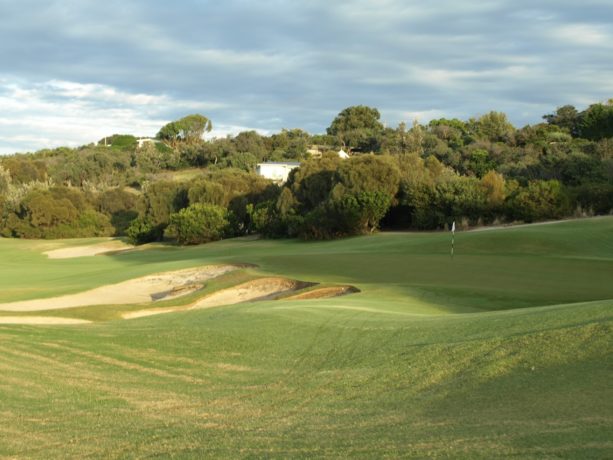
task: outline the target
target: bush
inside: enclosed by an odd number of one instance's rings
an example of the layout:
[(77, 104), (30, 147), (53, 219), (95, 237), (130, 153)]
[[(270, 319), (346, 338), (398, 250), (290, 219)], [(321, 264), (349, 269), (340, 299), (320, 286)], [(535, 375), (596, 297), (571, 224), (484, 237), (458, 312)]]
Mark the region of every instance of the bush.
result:
[(169, 233), (174, 235), (180, 244), (199, 244), (222, 239), (228, 231), (229, 223), (229, 217), (227, 209), (216, 205), (201, 203), (196, 203), (171, 215), (170, 220)]
[(97, 237), (113, 235), (115, 229), (113, 227), (110, 220), (107, 216), (92, 209), (88, 209), (80, 214), (76, 222), (72, 226), (72, 231), (74, 232), (70, 237), (84, 237), (93, 236)]
[(247, 208), (253, 230), (263, 236), (269, 238), (281, 238), (289, 236), (295, 236), (297, 233), (291, 233), (289, 226), (290, 221), (296, 216), (292, 213), (284, 213), (279, 210), (277, 205), (274, 201), (270, 200), (258, 204), (254, 206), (250, 204)]
[(577, 187), (572, 190), (572, 197), (577, 206), (579, 206), (584, 209), (589, 209), (597, 214), (608, 214), (613, 212), (613, 184), (603, 183), (598, 184), (587, 184)]
[(357, 231), (361, 233), (367, 232), (371, 232), (371, 233), (379, 227), (379, 223), (389, 210), (392, 200), (391, 196), (383, 192), (376, 191), (374, 192), (361, 192), (355, 195), (355, 199), (360, 209)]
[(569, 213), (567, 197), (560, 183), (554, 179), (547, 181), (532, 181), (524, 188), (520, 188), (507, 202), (509, 214), (515, 219), (530, 222), (551, 218), (558, 218)]
[(146, 218), (140, 217), (134, 219), (125, 232), (128, 239), (131, 243), (136, 245), (156, 241), (162, 240), (164, 231), (164, 226), (159, 224), (156, 225)]
[(146, 210), (145, 215), (149, 221), (164, 228), (169, 224), (171, 214), (176, 212), (188, 205), (187, 187), (183, 184), (170, 181), (161, 180), (152, 183), (147, 187), (144, 196), (144, 201)]
[(135, 150), (138, 144), (137, 138), (132, 135), (122, 135), (116, 134), (107, 139), (107, 145), (110, 145), (112, 148), (117, 149)]
[(138, 198), (134, 194), (119, 188), (107, 190), (97, 196), (97, 210), (102, 213), (110, 217), (111, 223), (115, 230), (115, 236), (124, 235), (131, 222), (138, 216)]
[(329, 200), (307, 214), (300, 233), (304, 239), (331, 239), (345, 236), (362, 234), (374, 231), (389, 209), (391, 202), (391, 197), (383, 192), (361, 192), (353, 194), (347, 194), (337, 199)]

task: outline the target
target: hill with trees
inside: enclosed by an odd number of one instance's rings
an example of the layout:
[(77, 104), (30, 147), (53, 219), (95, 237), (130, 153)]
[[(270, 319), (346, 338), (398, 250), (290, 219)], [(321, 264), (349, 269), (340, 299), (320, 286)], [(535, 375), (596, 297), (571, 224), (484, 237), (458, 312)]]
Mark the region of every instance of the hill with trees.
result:
[[(312, 135), (300, 129), (285, 129), (268, 137), (251, 130), (223, 138), (204, 140), (202, 135), (212, 129), (212, 121), (200, 114), (189, 115), (163, 126), (156, 137), (143, 142), (128, 134), (109, 136), (100, 142), (72, 149), (66, 147), (0, 157), (0, 234), (5, 237), (50, 238), (126, 235), (136, 243), (172, 238), (185, 245), (257, 232), (269, 237), (301, 237), (307, 239), (326, 239), (371, 232), (380, 227), (398, 229), (443, 229), (455, 220), (463, 227), (515, 221), (528, 222), (579, 215), (607, 214), (613, 210), (613, 99), (579, 111), (568, 104), (543, 117), (544, 122), (519, 128), (514, 127), (503, 113), (494, 111), (466, 121), (444, 118), (410, 126), (384, 127), (376, 107), (351, 106), (338, 113), (324, 134)], [(258, 162), (297, 160), (302, 165), (293, 171), (285, 184), (279, 185), (254, 174)], [(344, 161), (335, 152), (342, 147), (352, 155)], [(316, 145), (322, 158), (310, 158), (308, 151)]]

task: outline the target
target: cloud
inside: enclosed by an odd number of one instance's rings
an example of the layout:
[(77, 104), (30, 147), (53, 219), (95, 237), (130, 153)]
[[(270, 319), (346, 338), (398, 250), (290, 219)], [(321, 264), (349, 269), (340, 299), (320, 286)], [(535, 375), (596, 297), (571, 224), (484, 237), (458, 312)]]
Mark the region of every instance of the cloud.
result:
[(552, 30), (552, 37), (557, 40), (560, 40), (571, 45), (583, 46), (587, 47), (600, 46), (613, 50), (613, 33), (611, 33), (611, 24), (606, 25), (602, 24), (571, 24), (560, 25)]
[[(205, 112), (226, 106), (216, 102), (198, 102), (175, 99), (165, 95), (136, 94), (120, 91), (110, 86), (98, 84), (83, 84), (75, 82), (56, 80), (34, 84), (13, 81), (4, 77), (0, 82), (0, 105), (3, 109), (0, 115), (0, 154), (12, 153), (18, 151), (28, 151), (65, 145), (73, 147), (88, 144), (115, 133), (128, 133), (140, 136), (153, 136), (169, 119), (164, 116), (180, 107), (190, 112)], [(212, 135), (223, 136), (248, 128), (224, 125), (214, 131)]]
[[(541, 116), (564, 104), (583, 106), (613, 96), (613, 63), (610, 58), (613, 44), (613, 5), (607, 0), (587, 0), (580, 4), (566, 0), (514, 0), (470, 1), (364, 0), (295, 2), (286, 0), (208, 2), (201, 0), (186, 0), (176, 3), (159, 0), (105, 1), (84, 0), (0, 2), (0, 118), (0, 151), (38, 149), (43, 143), (79, 145), (112, 131), (152, 134), (165, 122), (189, 113), (202, 112), (226, 132), (247, 127), (270, 133), (285, 127), (301, 127), (312, 132), (323, 132), (336, 114), (349, 105), (365, 104), (377, 107), (390, 125), (412, 114), (421, 114), (420, 121), (439, 116), (466, 118), (492, 110), (504, 111), (517, 126), (540, 121)], [(74, 122), (76, 129), (62, 129)]]

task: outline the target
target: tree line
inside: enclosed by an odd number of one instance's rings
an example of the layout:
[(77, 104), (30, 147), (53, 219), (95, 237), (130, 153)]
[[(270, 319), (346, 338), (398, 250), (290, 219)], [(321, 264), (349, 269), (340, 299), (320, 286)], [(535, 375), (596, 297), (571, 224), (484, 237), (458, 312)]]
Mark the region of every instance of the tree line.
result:
[[(356, 105), (342, 110), (332, 121), (325, 134), (313, 135), (297, 128), (265, 136), (251, 130), (219, 139), (204, 140), (203, 135), (211, 130), (211, 120), (196, 113), (162, 126), (156, 138), (140, 145), (132, 135), (112, 135), (99, 142), (77, 148), (46, 149), (33, 153), (0, 157), (0, 234), (5, 237), (48, 238), (123, 235), (138, 243), (170, 238), (187, 245), (256, 232), (269, 237), (299, 237), (307, 239), (324, 239), (371, 232), (380, 227), (402, 229), (442, 229), (454, 219), (464, 226), (513, 221), (529, 222), (559, 217), (610, 213), (613, 208), (613, 101), (593, 104), (581, 112), (568, 104), (543, 117), (544, 122), (516, 129), (503, 113), (494, 111), (466, 121), (442, 118), (426, 123), (385, 127), (376, 108)], [(301, 160), (285, 184), (278, 186), (255, 174), (255, 165), (261, 161)], [(352, 156), (344, 161), (335, 152), (342, 147)], [(314, 147), (322, 154), (321, 158), (310, 158), (308, 151)]]

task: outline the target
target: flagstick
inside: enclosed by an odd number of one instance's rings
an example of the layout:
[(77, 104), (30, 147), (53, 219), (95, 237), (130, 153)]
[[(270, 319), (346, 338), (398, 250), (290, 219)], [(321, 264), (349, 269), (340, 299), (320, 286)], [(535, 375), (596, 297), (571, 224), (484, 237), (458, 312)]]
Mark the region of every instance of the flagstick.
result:
[(452, 232), (451, 252), (451, 257), (453, 260), (454, 256), (454, 247), (455, 229), (455, 221), (453, 221), (451, 230)]

